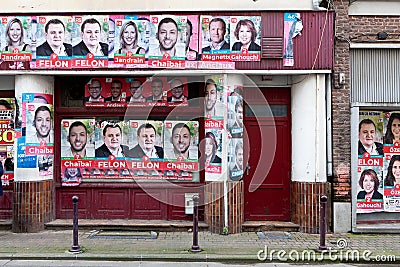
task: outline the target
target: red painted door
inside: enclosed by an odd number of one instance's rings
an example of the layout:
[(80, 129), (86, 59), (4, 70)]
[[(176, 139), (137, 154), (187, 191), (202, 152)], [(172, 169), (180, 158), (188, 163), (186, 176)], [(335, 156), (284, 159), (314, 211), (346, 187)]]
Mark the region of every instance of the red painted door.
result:
[(275, 220), (284, 221), (290, 221), (290, 182), (291, 160), (291, 144), (290, 103), (290, 88), (248, 88), (245, 91), (245, 114), (244, 121), (246, 130), (244, 137), (245, 160), (248, 160), (243, 176), (245, 189), (244, 200), (245, 220), (250, 221)]

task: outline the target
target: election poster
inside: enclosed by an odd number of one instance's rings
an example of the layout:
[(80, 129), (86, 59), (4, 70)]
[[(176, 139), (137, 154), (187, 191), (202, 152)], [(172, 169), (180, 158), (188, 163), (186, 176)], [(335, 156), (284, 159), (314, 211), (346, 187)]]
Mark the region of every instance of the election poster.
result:
[(231, 61), (260, 61), (261, 57), (261, 16), (230, 16), (230, 29)]
[(126, 106), (126, 99), (127, 91), (129, 91), (130, 84), (126, 78), (105, 78), (97, 77), (89, 80), (85, 87), (84, 107), (109, 107), (113, 108), (124, 107)]
[(300, 36), (302, 31), (303, 27), (302, 21), (300, 17), (300, 13), (284, 13), (284, 47), (283, 62), (283, 66), (293, 66), (294, 64), (294, 53), (293, 40), (296, 36)]
[(201, 31), (200, 41), (201, 53), (201, 61), (231, 61), (230, 56), (231, 52), (230, 41), (230, 16), (223, 16), (215, 17), (208, 15), (200, 15)]
[(2, 164), (3, 168), (3, 174), (0, 178), (0, 182), (5, 186), (7, 186), (11, 183), (9, 182), (14, 180), (14, 130), (13, 126), (14, 124), (13, 120), (6, 119), (4, 120), (0, 120), (1, 129), (0, 136), (0, 160)]
[(224, 113), (226, 98), (224, 91), (224, 79), (222, 75), (214, 75), (210, 76), (205, 76), (205, 97), (204, 101), (205, 101), (204, 105), (205, 109), (205, 117), (208, 119), (214, 119), (219, 120), (224, 119)]
[(148, 56), (148, 65), (152, 68), (162, 68), (183, 69), (185, 68), (186, 50), (186, 30), (187, 18), (186, 16), (164, 15), (150, 15), (150, 21), (157, 30), (155, 35), (150, 36)]
[(213, 176), (219, 177), (222, 172), (222, 153), (223, 149), (222, 145), (223, 135), (223, 129), (221, 128), (215, 127), (215, 125), (208, 125), (206, 122), (206, 126), (210, 126), (212, 128), (206, 127), (205, 131), (204, 144), (204, 150), (203, 154), (204, 158), (205, 173), (207, 174), (206, 178)]
[(16, 62), (27, 61), (32, 61), (32, 53), (35, 49), (36, 36), (35, 27), (32, 27), (32, 20), (33, 20), (31, 16), (2, 16), (1, 19), (0, 31), (1, 35), (1, 61), (12, 61)]
[(192, 180), (194, 173), (199, 171), (198, 154), (198, 135), (199, 125), (198, 121), (164, 121), (165, 128), (164, 131), (164, 145), (166, 168), (164, 175), (172, 179), (181, 180)]
[(379, 212), (383, 211), (383, 197), (382, 174), (382, 158), (367, 158), (369, 159), (359, 160), (358, 169), (357, 193), (356, 212), (359, 213), (364, 213)]
[(109, 20), (108, 15), (95, 15), (91, 16), (83, 15), (75, 15), (73, 18), (74, 25), (73, 23), (72, 41), (73, 51), (72, 55), (73, 59), (73, 68), (108, 68), (108, 48)]
[(144, 20), (139, 20), (137, 16), (126, 16), (123, 18), (115, 18), (115, 34), (116, 38), (114, 40), (114, 64), (122, 65), (129, 68), (136, 68), (147, 67), (146, 60), (146, 45), (149, 41), (146, 37), (145, 32), (148, 27), (148, 21)]
[(243, 162), (244, 159), (243, 154), (243, 142), (242, 138), (232, 138), (229, 143), (228, 147), (229, 171), (229, 176), (230, 180), (235, 181), (239, 181), (242, 179), (243, 175), (243, 167), (244, 169)]
[(37, 16), (36, 46), (35, 61), (34, 68), (41, 69), (72, 69), (72, 43), (73, 21), (73, 17), (69, 16)]

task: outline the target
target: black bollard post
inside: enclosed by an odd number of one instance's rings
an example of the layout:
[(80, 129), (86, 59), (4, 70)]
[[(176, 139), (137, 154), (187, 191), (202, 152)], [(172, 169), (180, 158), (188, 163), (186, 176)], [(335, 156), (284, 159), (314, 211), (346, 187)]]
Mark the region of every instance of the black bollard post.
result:
[(79, 200), (78, 196), (74, 196), (72, 197), (73, 207), (73, 211), (74, 215), (73, 222), (73, 244), (70, 250), (69, 251), (74, 253), (78, 253), (82, 251), (81, 250), (79, 243), (78, 245), (78, 200)]
[(324, 195), (320, 197), (320, 240), (320, 244), (318, 250), (319, 252), (326, 251), (327, 249), (325, 241), (326, 229), (326, 214), (327, 196)]
[(193, 198), (194, 205), (193, 216), (193, 244), (190, 250), (192, 252), (200, 252), (202, 251), (198, 244), (198, 213), (199, 197), (198, 195), (194, 195)]

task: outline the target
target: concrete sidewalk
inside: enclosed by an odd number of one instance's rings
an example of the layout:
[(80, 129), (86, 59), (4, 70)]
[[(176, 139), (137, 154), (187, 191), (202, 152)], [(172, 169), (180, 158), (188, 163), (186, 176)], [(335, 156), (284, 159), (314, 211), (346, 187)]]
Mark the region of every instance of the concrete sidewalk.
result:
[[(203, 251), (198, 253), (188, 252), (193, 243), (193, 234), (186, 232), (159, 232), (155, 239), (141, 239), (151, 237), (150, 232), (132, 232), (126, 231), (116, 232), (83, 230), (79, 232), (79, 243), (82, 253), (69, 253), (73, 243), (72, 230), (52, 231), (48, 230), (38, 233), (22, 234), (9, 231), (0, 231), (0, 259), (54, 259), (115, 260), (153, 260), (186, 261), (235, 262), (285, 261), (292, 261), (318, 261), (322, 260), (329, 261), (336, 260), (360, 262), (371, 261), (382, 261), (393, 263), (394, 258), (400, 263), (400, 234), (326, 234), (326, 244), (331, 251), (322, 254), (315, 252), (319, 245), (319, 235), (306, 234), (295, 232), (247, 232), (239, 234), (221, 235), (208, 232), (200, 232), (198, 244)], [(301, 255), (305, 255), (302, 260)]]

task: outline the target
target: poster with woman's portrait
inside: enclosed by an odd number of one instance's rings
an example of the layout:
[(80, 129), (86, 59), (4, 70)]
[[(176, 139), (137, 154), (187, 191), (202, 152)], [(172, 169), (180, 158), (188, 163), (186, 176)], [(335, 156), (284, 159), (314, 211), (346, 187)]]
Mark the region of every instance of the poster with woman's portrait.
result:
[(228, 148), (228, 162), (229, 176), (230, 180), (234, 181), (238, 181), (242, 179), (243, 175), (244, 163), (244, 157), (243, 142), (242, 138), (232, 138), (229, 143)]
[(36, 21), (35, 17), (27, 16), (2, 16), (0, 26), (0, 44), (1, 56), (0, 69), (8, 70), (29, 69), (35, 53), (36, 34)]
[(1, 45), (2, 61), (32, 61), (32, 53), (35, 49), (36, 35), (36, 28), (32, 28), (32, 22), (37, 23), (31, 16), (2, 16), (1, 19), (0, 29), (1, 37)]
[(382, 174), (382, 166), (379, 158), (374, 160), (374, 163), (371, 162), (368, 166), (363, 165), (363, 166), (358, 165), (357, 195), (356, 213), (364, 213), (379, 212), (383, 211), (383, 197)]
[(127, 67), (147, 67), (145, 60), (146, 48), (146, 44), (150, 41), (143, 38), (145, 37), (144, 33), (147, 28), (148, 21), (144, 20), (138, 20), (136, 16), (131, 16), (120, 19), (121, 18), (115, 18), (115, 28), (114, 51), (114, 64), (121, 64)]
[(205, 134), (203, 142), (204, 148), (204, 152), (202, 153), (204, 156), (204, 160), (205, 172), (208, 174), (222, 174), (222, 137), (223, 129), (215, 128), (205, 128)]
[(400, 112), (396, 111), (391, 111), (393, 112), (384, 112), (383, 119), (383, 125), (384, 131), (383, 142), (385, 146), (400, 146)]
[(55, 68), (60, 69), (72, 69), (72, 43), (73, 21), (73, 16), (37, 16), (36, 47), (35, 67), (41, 69), (51, 69)]
[(231, 16), (230, 21), (230, 36), (231, 54), (240, 54), (240, 56), (234, 56), (232, 60), (235, 61), (259, 61), (261, 57), (261, 16)]
[(400, 149), (397, 147), (390, 147), (394, 149), (392, 149), (392, 153), (385, 153), (383, 164), (383, 178), (384, 200), (384, 210), (387, 212), (400, 212)]
[(186, 60), (191, 61), (193, 61), (198, 60), (199, 56), (199, 16), (197, 15), (188, 15), (187, 17), (186, 32), (186, 39), (185, 43), (186, 49)]

